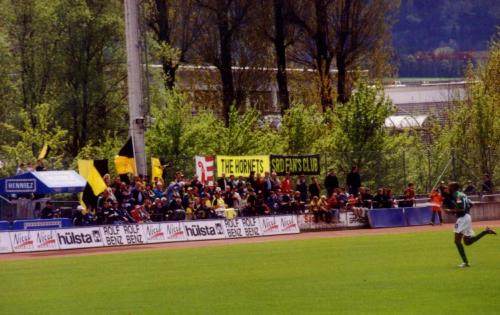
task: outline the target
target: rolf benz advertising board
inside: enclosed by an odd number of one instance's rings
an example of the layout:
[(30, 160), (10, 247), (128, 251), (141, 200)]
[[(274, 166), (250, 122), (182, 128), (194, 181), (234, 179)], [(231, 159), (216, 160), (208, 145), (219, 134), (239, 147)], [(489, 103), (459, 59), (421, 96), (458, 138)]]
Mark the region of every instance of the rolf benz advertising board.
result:
[(296, 215), (284, 215), (282, 216), (254, 217), (237, 218), (233, 220), (207, 220), (140, 224), (100, 226), (46, 230), (31, 230), (0, 233), (0, 253), (76, 249), (101, 247), (188, 241), (252, 237), (285, 234), (300, 233)]

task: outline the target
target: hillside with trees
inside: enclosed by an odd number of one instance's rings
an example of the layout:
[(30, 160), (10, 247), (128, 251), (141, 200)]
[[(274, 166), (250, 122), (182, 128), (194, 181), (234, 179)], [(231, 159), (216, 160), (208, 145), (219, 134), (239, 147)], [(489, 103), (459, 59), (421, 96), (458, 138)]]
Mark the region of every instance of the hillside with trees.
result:
[(498, 1), (492, 0), (402, 0), (400, 5), (399, 18), (393, 29), (393, 42), (399, 63), (399, 75), (404, 76), (433, 76), (450, 77), (463, 76), (466, 64), (470, 60), (476, 62), (484, 59), (485, 54), (477, 53), (486, 51), (492, 36), (500, 24), (500, 6)]

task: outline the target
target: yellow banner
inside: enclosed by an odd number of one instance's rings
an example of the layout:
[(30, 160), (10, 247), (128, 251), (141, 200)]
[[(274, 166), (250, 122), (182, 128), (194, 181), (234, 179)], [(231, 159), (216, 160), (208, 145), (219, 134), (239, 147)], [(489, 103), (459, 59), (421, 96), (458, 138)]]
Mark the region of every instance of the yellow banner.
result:
[(79, 173), (88, 183), (90, 185), (95, 196), (97, 196), (104, 191), (107, 187), (104, 181), (99, 173), (95, 167), (92, 160), (78, 160)]
[(154, 180), (156, 178), (163, 183), (163, 167), (161, 164), (161, 163), (160, 159), (156, 158), (151, 158), (152, 174), (151, 178)]
[(270, 159), (268, 155), (259, 155), (257, 156), (216, 156), (217, 170), (217, 176), (220, 177), (224, 172), (228, 178), (230, 174), (237, 176), (249, 176), (250, 172), (254, 170), (255, 174), (259, 173), (263, 176), (265, 172), (270, 172)]
[(115, 168), (117, 173), (121, 175), (122, 174), (130, 174), (137, 175), (137, 173), (135, 164), (135, 160), (136, 159), (123, 156), (115, 156)]

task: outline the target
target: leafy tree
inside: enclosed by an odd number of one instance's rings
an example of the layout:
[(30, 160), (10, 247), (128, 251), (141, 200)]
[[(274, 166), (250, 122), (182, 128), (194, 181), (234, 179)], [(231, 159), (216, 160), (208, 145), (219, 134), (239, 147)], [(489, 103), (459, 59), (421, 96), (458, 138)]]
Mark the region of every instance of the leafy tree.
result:
[[(271, 148), (266, 146), (275, 141), (276, 139), (276, 134), (268, 133), (269, 129), (259, 127), (259, 114), (255, 109), (250, 109), (241, 115), (234, 106), (230, 108), (229, 117), (229, 122), (228, 126), (219, 130), (219, 146), (217, 149), (220, 155), (234, 155), (257, 154), (267, 154)], [(265, 136), (269, 139), (264, 140)]]
[(323, 131), (325, 121), (323, 115), (316, 106), (305, 106), (301, 104), (293, 104), (291, 108), (286, 112), (282, 122), (282, 126), (280, 130), (280, 135), (285, 146), (284, 151), (290, 154), (300, 154), (311, 153), (311, 149)]
[(384, 96), (382, 86), (379, 84), (372, 86), (364, 79), (360, 79), (357, 84), (356, 89), (350, 100), (342, 106), (337, 106), (334, 111), (333, 115), (335, 130), (330, 141), (325, 144), (325, 148), (334, 154), (337, 164), (337, 168), (345, 173), (349, 172), (351, 165), (357, 165), (367, 177), (375, 179), (383, 171), (382, 164), (384, 153), (391, 148), (388, 142), (389, 136), (384, 126), (386, 118), (390, 116), (394, 110), (391, 101)]
[(45, 103), (39, 105), (34, 108), (33, 117), (36, 122), (35, 127), (32, 126), (30, 116), (26, 110), (22, 109), (19, 112), (20, 125), (15, 125), (8, 123), (0, 123), (1, 128), (3, 129), (9, 140), (0, 147), (2, 155), (6, 157), (7, 164), (6, 168), (12, 171), (15, 170), (16, 164), (22, 162), (34, 162), (44, 144), (48, 144), (51, 149), (48, 161), (51, 168), (59, 168), (63, 167), (64, 157), (64, 148), (67, 143), (67, 136), (68, 132), (59, 126), (55, 115), (52, 108), (49, 104)]
[(127, 118), (125, 79), (124, 33), (122, 4), (119, 0), (103, 1), (99, 2), (59, 0), (55, 9), (57, 30), (61, 33), (59, 44), (59, 66), (57, 98), (58, 102), (58, 111), (62, 119), (62, 123), (69, 132), (70, 140), (68, 144), (68, 151), (72, 156), (76, 156), (81, 148), (85, 146), (88, 141), (99, 142), (109, 131), (122, 133), (128, 129), (122, 125)]
[(60, 33), (55, 26), (55, 18), (54, 11), (57, 1), (44, 1), (23, 0), (19, 1), (5, 1), (1, 3), (3, 24), (5, 31), (8, 35), (8, 42), (14, 58), (10, 78), (20, 78), (10, 81), (15, 84), (20, 94), (15, 100), (15, 105), (19, 106), (25, 110), (32, 126), (35, 127), (35, 107), (44, 102), (51, 101), (51, 88), (54, 80), (57, 58), (57, 46)]
[(159, 157), (184, 156), (191, 156), (201, 154), (213, 154), (215, 153), (220, 141), (217, 137), (219, 135), (221, 124), (212, 112), (203, 112), (195, 116), (192, 114), (192, 105), (188, 100), (186, 95), (173, 90), (163, 90), (162, 95), (157, 97), (163, 100), (157, 101), (163, 105), (153, 104), (151, 112), (152, 120), (152, 125), (147, 129), (146, 138), (147, 149), (151, 155)]
[(500, 99), (499, 79), (500, 75), (500, 40), (492, 43), (488, 58), (485, 64), (473, 71), (469, 68), (468, 81), (468, 98), (463, 102), (459, 103), (450, 113), (450, 118), (448, 123), (442, 131), (442, 136), (438, 139), (440, 146), (450, 153), (454, 160), (452, 179), (464, 181), (472, 178), (479, 181), (483, 174), (497, 175), (498, 163), (498, 157), (500, 150), (500, 113), (498, 106)]

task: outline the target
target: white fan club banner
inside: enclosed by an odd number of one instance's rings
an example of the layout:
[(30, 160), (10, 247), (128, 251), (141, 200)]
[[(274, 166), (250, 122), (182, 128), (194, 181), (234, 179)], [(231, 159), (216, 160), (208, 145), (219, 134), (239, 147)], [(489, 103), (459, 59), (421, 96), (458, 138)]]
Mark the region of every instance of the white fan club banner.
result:
[(59, 247), (56, 238), (56, 234), (54, 230), (40, 230), (36, 231), (31, 231), (11, 232), (10, 236), (12, 247), (14, 252), (27, 252), (38, 251), (55, 250), (59, 249)]
[(227, 234), (225, 228), (223, 220), (209, 220), (205, 221), (184, 221), (182, 224), (188, 240), (190, 241), (195, 240), (199, 240), (222, 239), (227, 238)]
[(0, 232), (0, 253), (8, 253), (12, 252), (12, 249), (10, 237), (8, 232)]
[(103, 247), (105, 246), (104, 239), (101, 233), (101, 227), (90, 227), (88, 228), (83, 228), (67, 229), (55, 230), (60, 250), (61, 249), (73, 249), (84, 248)]
[(100, 227), (103, 235), (106, 246), (112, 246), (131, 245), (142, 244), (146, 243), (145, 241), (145, 237), (143, 233), (143, 225), (137, 225), (133, 224), (129, 225), (113, 225)]
[(159, 223), (155, 224), (143, 224), (143, 230), (144, 234), (146, 243), (162, 243), (167, 242), (186, 241), (187, 239), (186, 235), (183, 228), (180, 223)]
[(204, 184), (213, 185), (214, 181), (214, 157), (212, 156), (197, 156), (196, 155), (195, 160), (196, 176), (197, 174), (199, 180)]

